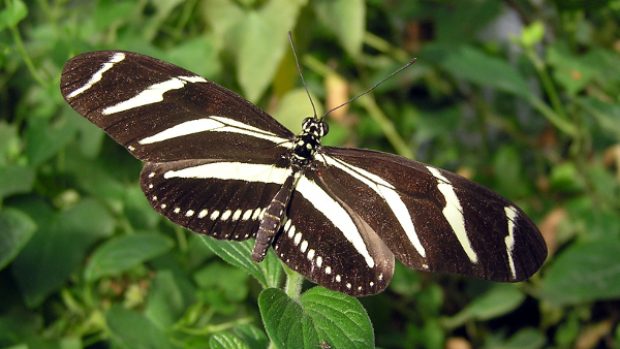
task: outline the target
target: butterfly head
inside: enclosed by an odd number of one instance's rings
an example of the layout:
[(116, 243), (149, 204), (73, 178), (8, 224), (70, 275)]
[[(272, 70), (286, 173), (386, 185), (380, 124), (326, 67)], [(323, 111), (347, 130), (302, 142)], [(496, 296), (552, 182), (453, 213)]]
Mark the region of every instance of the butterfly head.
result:
[(307, 117), (302, 124), (302, 133), (296, 139), (296, 143), (293, 152), (292, 161), (293, 163), (302, 167), (306, 165), (313, 159), (314, 155), (320, 146), (320, 139), (328, 133), (328, 125), (323, 121), (319, 119), (311, 117)]
[(329, 130), (328, 124), (321, 120), (313, 117), (308, 117), (303, 120), (302, 126), (302, 130), (303, 134), (309, 134), (313, 136), (318, 139), (319, 139), (327, 134)]

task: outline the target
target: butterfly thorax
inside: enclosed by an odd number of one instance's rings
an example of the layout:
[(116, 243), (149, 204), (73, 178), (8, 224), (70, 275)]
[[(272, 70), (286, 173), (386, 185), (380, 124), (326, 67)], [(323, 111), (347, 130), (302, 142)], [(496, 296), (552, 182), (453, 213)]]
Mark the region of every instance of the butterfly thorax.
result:
[(291, 160), (293, 164), (303, 168), (313, 159), (314, 155), (319, 148), (321, 138), (328, 133), (328, 127), (325, 122), (317, 118), (307, 117), (302, 124), (302, 133), (296, 137), (296, 141)]
[(290, 159), (292, 167), (292, 172), (283, 184), (263, 213), (256, 236), (255, 244), (252, 253), (252, 258), (258, 262), (262, 261), (265, 257), (268, 249), (274, 241), (276, 234), (284, 222), (287, 207), (298, 179), (308, 165), (309, 166), (320, 146), (320, 140), (328, 131), (328, 127), (326, 123), (316, 118), (309, 117), (304, 120), (302, 124), (302, 133), (295, 138), (295, 144)]

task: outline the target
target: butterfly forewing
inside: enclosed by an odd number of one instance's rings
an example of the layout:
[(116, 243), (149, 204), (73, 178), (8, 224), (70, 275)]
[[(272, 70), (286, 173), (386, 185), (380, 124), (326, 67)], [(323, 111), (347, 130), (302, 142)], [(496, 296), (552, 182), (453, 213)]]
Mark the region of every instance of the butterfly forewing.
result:
[(318, 156), (317, 173), (338, 198), (348, 204), (371, 226), (400, 261), (409, 266), (421, 270), (458, 273), (496, 281), (518, 281), (526, 279), (538, 269), (546, 257), (546, 247), (538, 230), (525, 214), (512, 203), (492, 192), (455, 174), (397, 156), (373, 151), (324, 147)]
[(242, 154), (267, 160), (274, 160), (291, 146), (292, 133), (264, 112), (234, 93), (186, 70), (150, 57), (128, 52), (114, 51), (100, 51), (77, 56), (65, 64), (61, 80), (61, 92), (69, 104), (78, 112), (103, 129), (113, 138), (141, 160), (158, 162), (191, 159), (227, 158)]

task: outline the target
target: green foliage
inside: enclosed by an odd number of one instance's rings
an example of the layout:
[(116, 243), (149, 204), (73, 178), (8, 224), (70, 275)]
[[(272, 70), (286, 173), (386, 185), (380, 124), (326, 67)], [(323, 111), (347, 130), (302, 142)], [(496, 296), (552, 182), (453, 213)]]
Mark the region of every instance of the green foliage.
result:
[(0, 230), (2, 233), (2, 240), (0, 240), (0, 269), (3, 269), (10, 262), (14, 259), (30, 239), (36, 228), (36, 226), (29, 216), (17, 210), (8, 208), (0, 213)]
[(138, 312), (124, 308), (120, 306), (114, 306), (106, 312), (106, 323), (110, 333), (111, 340), (116, 343), (119, 347), (129, 349), (169, 349), (174, 348), (170, 340), (162, 329), (158, 328), (154, 323)]
[[(472, 347), (515, 348), (619, 347), (620, 337), (616, 306), (620, 297), (620, 126), (620, 69), (617, 0), (583, 6), (577, 1), (365, 1), (357, 0), (53, 1), (0, 0), (0, 329), (0, 348), (324, 348), (443, 348), (454, 340), (467, 341)], [(258, 265), (250, 259), (252, 242), (234, 243), (199, 237), (169, 223), (153, 211), (138, 186), (139, 163), (63, 102), (58, 85), (63, 63), (77, 53), (101, 49), (133, 50), (176, 63), (234, 90), (262, 107), (295, 131), (312, 110), (301, 87), (287, 39), (287, 31), (293, 31), (306, 80), (319, 114), (364, 90), (415, 56), (416, 64), (380, 86), (373, 93), (330, 115), (330, 132), (325, 144), (358, 146), (393, 152), (462, 173), (518, 202), (541, 228), (550, 248), (549, 262), (531, 281), (515, 285), (500, 285), (454, 276), (420, 274), (399, 265), (392, 284), (385, 293), (360, 300), (301, 283), (298, 275), (284, 269), (272, 250)]]
[(617, 257), (620, 253), (620, 240), (617, 235), (611, 238), (602, 238), (586, 242), (578, 242), (572, 245), (560, 254), (549, 267), (541, 289), (543, 298), (549, 302), (559, 306), (565, 305), (580, 304), (606, 299), (620, 299), (620, 270)]
[(259, 297), (258, 302), (266, 331), (277, 348), (317, 348), (322, 343), (326, 343), (335, 348), (368, 348), (373, 346), (374, 340), (372, 325), (365, 310), (355, 298), (319, 287), (314, 287), (303, 294), (298, 302), (279, 289), (270, 288), (263, 290)]
[(472, 301), (458, 313), (444, 321), (445, 325), (450, 328), (461, 326), (467, 322), (473, 320), (489, 320), (501, 316), (510, 312), (517, 308), (522, 303), (525, 298), (524, 294), (512, 285), (498, 284), (493, 287)]
[(102, 244), (94, 251), (84, 270), (84, 277), (86, 281), (91, 282), (95, 281), (102, 277), (118, 275), (162, 254), (172, 248), (172, 243), (170, 239), (162, 235), (148, 234), (135, 234), (131, 235), (123, 236), (113, 238)]

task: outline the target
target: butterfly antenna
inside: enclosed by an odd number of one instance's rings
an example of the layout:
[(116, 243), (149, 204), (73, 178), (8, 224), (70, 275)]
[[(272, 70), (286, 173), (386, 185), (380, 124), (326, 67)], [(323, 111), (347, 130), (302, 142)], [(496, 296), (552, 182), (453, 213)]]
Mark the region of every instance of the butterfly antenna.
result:
[(296, 48), (293, 40), (291, 31), (288, 32), (288, 37), (292, 50), (292, 51), (298, 72), (301, 78), (302, 83), (305, 90), (309, 99), (314, 113), (313, 118), (317, 120), (317, 115), (315, 106), (312, 98), (310, 94), (305, 81), (300, 63), (296, 52)]
[(397, 69), (381, 80), (376, 83), (365, 91), (353, 97), (347, 101), (339, 105), (328, 110), (321, 118), (322, 119), (332, 112), (342, 107), (351, 103), (364, 95), (368, 94), (374, 90), (383, 83), (407, 68), (416, 62), (416, 58), (412, 58), (409, 62)]

